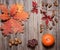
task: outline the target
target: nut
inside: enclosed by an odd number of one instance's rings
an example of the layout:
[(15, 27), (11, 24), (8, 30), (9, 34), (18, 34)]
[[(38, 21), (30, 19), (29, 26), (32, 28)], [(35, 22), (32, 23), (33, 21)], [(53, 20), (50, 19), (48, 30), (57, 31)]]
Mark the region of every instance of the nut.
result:
[(9, 43), (9, 46), (12, 47), (12, 45), (13, 44)]

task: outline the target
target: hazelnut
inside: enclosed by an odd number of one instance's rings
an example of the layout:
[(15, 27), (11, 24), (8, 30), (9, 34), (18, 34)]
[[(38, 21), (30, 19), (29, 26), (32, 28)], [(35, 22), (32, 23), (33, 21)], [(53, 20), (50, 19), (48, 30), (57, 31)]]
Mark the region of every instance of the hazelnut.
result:
[(12, 47), (12, 45), (13, 44), (9, 43), (9, 46)]
[(15, 45), (18, 45), (18, 42), (15, 42)]
[(18, 40), (18, 38), (15, 38), (16, 43)]
[(15, 42), (14, 41), (13, 39), (11, 42), (11, 43), (13, 46)]
[(17, 42), (20, 44), (23, 42), (20, 40)]

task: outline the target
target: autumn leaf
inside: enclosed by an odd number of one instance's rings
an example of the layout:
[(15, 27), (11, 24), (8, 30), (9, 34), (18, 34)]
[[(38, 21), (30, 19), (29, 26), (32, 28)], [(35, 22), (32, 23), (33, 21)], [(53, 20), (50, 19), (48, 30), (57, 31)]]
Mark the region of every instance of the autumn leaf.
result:
[(31, 11), (32, 13), (36, 13), (37, 15), (38, 11), (38, 7), (37, 9), (38, 6), (36, 2), (34, 1), (32, 1), (32, 5), (33, 7)]
[(44, 20), (46, 25), (48, 25), (49, 21), (53, 21), (52, 20), (51, 16), (48, 16), (46, 13), (43, 18), (42, 16), (42, 20)]
[(12, 28), (13, 33), (15, 33), (19, 32), (20, 33), (24, 31), (23, 29), (25, 28), (21, 25), (24, 25), (22, 23), (17, 21), (13, 19), (10, 19), (9, 21)]
[[(4, 13), (2, 14), (0, 14), (0, 19), (2, 20), (6, 20), (8, 21), (3, 22), (1, 26), (0, 25), (0, 30), (2, 30), (2, 34), (4, 35), (8, 35), (12, 33), (17, 34), (15, 33), (20, 33), (24, 31), (24, 27), (22, 21), (26, 21), (29, 17), (28, 16), (29, 14), (28, 13), (24, 11), (24, 9), (23, 5), (19, 4), (13, 4), (11, 7), (9, 14), (8, 13), (7, 11), (5, 14), (5, 12), (7, 10), (8, 11), (6, 7), (6, 9), (5, 11), (3, 11)], [(4, 7), (4, 6), (5, 5), (1, 6)], [(10, 20), (8, 20), (8, 19), (9, 19)], [(20, 22), (19, 23), (19, 21), (20, 21)]]
[(13, 19), (11, 19), (6, 22), (4, 22), (0, 28), (1, 30), (2, 28), (2, 33), (5, 35), (9, 35), (11, 33), (18, 33), (19, 32), (20, 33), (24, 31), (23, 29), (24, 27), (23, 28), (22, 23), (17, 21)]
[(0, 14), (0, 19), (3, 20), (7, 20), (11, 18), (6, 14)]
[(2, 4), (0, 4), (0, 10), (3, 12), (1, 13), (8, 14), (8, 10), (6, 6)]
[(22, 12), (24, 8), (22, 4), (13, 4), (10, 9), (10, 13), (12, 16), (16, 14), (18, 12)]
[(14, 17), (13, 18), (20, 21), (26, 21), (29, 17), (28, 18), (28, 13), (23, 11), (22, 13), (16, 13)]

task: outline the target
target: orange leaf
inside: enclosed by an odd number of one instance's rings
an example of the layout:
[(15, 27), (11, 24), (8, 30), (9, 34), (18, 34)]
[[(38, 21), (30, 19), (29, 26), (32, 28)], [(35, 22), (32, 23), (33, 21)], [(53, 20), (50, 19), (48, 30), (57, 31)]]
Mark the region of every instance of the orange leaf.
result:
[(24, 27), (23, 28), (22, 23), (17, 21), (13, 19), (11, 19), (6, 22), (4, 22), (0, 28), (0, 29), (4, 29), (2, 31), (3, 35), (9, 35), (11, 33), (18, 33), (19, 32), (20, 33), (24, 31), (23, 29)]
[(14, 15), (18, 12), (24, 11), (23, 10), (23, 5), (21, 4), (13, 4), (10, 9), (10, 14), (13, 16)]
[(11, 18), (6, 14), (1, 14), (0, 17), (1, 20), (7, 20)]
[(6, 6), (2, 4), (0, 4), (0, 9), (4, 14), (8, 14), (8, 10)]
[(24, 11), (20, 13), (17, 13), (13, 18), (20, 21), (26, 21), (29, 17), (28, 18), (28, 13)]
[(24, 28), (22, 25), (22, 23), (17, 21), (13, 19), (10, 19), (9, 21), (11, 25), (13, 32), (13, 33), (22, 32), (23, 32), (23, 28)]

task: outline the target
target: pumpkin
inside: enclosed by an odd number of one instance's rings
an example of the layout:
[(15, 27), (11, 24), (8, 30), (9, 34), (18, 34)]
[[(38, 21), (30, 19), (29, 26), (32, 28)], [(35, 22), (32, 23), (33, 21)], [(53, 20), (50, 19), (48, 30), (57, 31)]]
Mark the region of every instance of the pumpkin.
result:
[(53, 45), (55, 41), (54, 36), (51, 34), (46, 33), (46, 35), (45, 33), (42, 37), (42, 43), (43, 45), (48, 47)]

